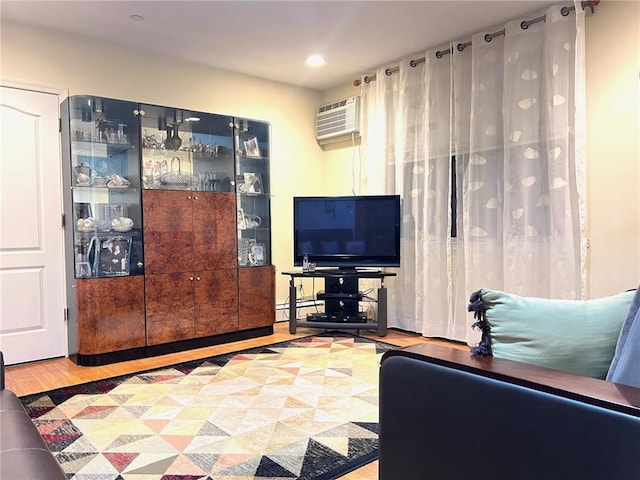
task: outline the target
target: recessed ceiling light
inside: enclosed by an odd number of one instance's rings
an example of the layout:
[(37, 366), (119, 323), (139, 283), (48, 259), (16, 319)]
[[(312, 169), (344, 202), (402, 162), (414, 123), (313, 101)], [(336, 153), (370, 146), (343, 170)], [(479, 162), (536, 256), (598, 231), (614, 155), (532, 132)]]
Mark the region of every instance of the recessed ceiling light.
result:
[(320, 66), (324, 64), (325, 64), (325, 60), (323, 56), (319, 54), (314, 54), (309, 56), (306, 60), (306, 64), (310, 66)]
[(135, 14), (131, 14), (133, 15), (130, 15), (130, 20), (138, 22), (142, 22), (144, 19), (144, 17), (140, 15)]

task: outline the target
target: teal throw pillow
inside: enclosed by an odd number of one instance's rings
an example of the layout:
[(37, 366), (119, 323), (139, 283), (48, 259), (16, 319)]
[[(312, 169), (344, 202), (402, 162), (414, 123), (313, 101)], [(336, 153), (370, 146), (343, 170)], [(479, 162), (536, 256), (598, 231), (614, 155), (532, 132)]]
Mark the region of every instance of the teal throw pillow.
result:
[(490, 336), (490, 348), (494, 356), (541, 366), (590, 377), (604, 379), (614, 356), (617, 340), (635, 292), (631, 291), (604, 298), (582, 301), (525, 297), (494, 290), (483, 289), (475, 294), (478, 301), (481, 296), (486, 324), (479, 326)]

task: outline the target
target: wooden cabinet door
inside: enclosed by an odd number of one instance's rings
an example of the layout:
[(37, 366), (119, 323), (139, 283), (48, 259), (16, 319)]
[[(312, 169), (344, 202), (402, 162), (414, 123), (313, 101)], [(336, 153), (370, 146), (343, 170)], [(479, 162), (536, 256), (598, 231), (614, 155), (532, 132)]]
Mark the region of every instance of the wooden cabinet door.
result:
[(145, 279), (146, 301), (146, 312), (147, 344), (153, 345), (193, 338), (195, 333), (194, 322), (194, 288), (195, 276), (190, 273), (171, 273), (169, 274), (146, 275)]
[(123, 350), (145, 346), (145, 324), (144, 285), (142, 276), (95, 279), (77, 279), (75, 285), (78, 316), (77, 321), (78, 353), (84, 355), (92, 355)]
[(144, 238), (145, 273), (149, 274), (193, 271), (193, 202), (192, 197), (194, 192), (186, 191), (175, 191), (143, 190)]
[(147, 342), (151, 345), (231, 332), (238, 329), (236, 202), (234, 194), (201, 192), (144, 190), (143, 195), (147, 318)]
[(239, 326), (240, 330), (272, 325), (275, 323), (275, 266), (264, 266), (262, 267), (239, 268)]
[(194, 192), (193, 199), (193, 233), (194, 271), (207, 271), (237, 267), (237, 238), (236, 215), (236, 198), (234, 194), (228, 193)]
[(196, 336), (201, 337), (238, 331), (238, 295), (237, 268), (221, 270), (198, 272), (196, 276), (194, 295), (195, 303), (195, 322)]

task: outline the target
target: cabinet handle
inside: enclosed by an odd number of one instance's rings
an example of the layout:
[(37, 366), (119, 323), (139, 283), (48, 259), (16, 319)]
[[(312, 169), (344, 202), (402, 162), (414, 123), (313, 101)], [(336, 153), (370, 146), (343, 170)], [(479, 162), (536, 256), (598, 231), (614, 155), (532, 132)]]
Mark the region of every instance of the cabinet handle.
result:
[(198, 196), (194, 196), (194, 200), (198, 200)]
[(196, 278), (197, 281), (200, 281), (201, 279), (200, 275), (199, 277), (198, 275)]
[(191, 197), (193, 196), (189, 195), (186, 197), (191, 200), (193, 198)]
[(140, 269), (141, 268), (143, 267), (143, 262), (139, 261), (138, 260), (137, 265)]
[(195, 279), (193, 278), (195, 277), (191, 276), (189, 277), (190, 281), (193, 281)]

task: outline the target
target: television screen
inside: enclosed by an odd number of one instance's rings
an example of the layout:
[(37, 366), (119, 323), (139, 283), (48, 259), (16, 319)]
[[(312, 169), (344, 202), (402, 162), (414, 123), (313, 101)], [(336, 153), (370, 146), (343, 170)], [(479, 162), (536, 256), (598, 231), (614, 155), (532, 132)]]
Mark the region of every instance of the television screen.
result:
[(308, 261), (320, 267), (354, 268), (359, 267), (400, 267), (400, 195), (375, 195), (370, 196), (308, 197), (294, 197), (294, 266), (301, 266), (305, 255), (309, 256)]

